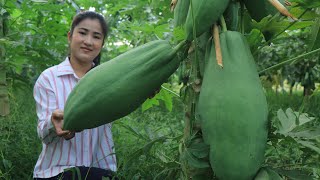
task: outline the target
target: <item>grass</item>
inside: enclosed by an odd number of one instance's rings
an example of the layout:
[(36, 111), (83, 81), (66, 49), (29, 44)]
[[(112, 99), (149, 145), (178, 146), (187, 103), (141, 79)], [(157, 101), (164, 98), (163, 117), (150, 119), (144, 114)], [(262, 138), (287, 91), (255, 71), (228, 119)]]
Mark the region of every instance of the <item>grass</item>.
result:
[(32, 95), (32, 91), (30, 88), (26, 88), (10, 93), (10, 97), (11, 101), (10, 103), (11, 111), (9, 116), (5, 117), (1, 117), (0, 122), (0, 140), (1, 138), (0, 147), (0, 154), (1, 152), (0, 161), (0, 179), (32, 179), (33, 168), (40, 152), (41, 145), (40, 141), (37, 136), (36, 127), (36, 120), (35, 105), (33, 101)]

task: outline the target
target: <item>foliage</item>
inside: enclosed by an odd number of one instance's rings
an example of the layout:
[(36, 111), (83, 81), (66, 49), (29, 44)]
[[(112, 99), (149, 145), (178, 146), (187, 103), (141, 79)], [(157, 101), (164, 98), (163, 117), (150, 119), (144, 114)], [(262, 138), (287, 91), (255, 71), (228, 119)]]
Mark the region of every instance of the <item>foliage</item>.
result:
[(32, 98), (32, 91), (29, 87), (22, 90), (17, 90), (13, 91), (10, 87), (11, 111), (10, 116), (4, 117), (0, 117), (1, 124), (0, 125), (0, 171), (0, 179), (32, 179), (33, 169), (41, 149), (41, 142), (37, 136), (36, 127), (37, 127), (36, 122), (35, 106), (34, 102)]
[[(285, 111), (281, 109), (272, 112), (274, 113), (271, 120), (272, 124), (271, 125), (272, 133), (269, 134), (268, 148), (266, 152), (266, 164), (273, 167), (280, 174), (293, 179), (298, 178), (302, 178), (311, 179), (311, 177), (317, 179), (320, 177), (319, 170), (319, 164), (318, 160), (320, 157), (319, 141), (320, 135), (319, 129), (320, 125), (319, 115), (317, 118), (311, 116), (306, 113), (301, 113), (302, 109), (298, 109), (301, 111), (295, 111), (288, 107)], [(306, 103), (302, 103), (302, 107), (308, 104)], [(312, 100), (319, 100), (319, 96), (314, 99)]]
[(183, 128), (183, 107), (179, 99), (173, 98), (174, 107), (170, 113), (165, 108), (165, 104), (162, 103), (158, 106), (143, 112), (139, 109), (128, 116), (114, 123), (113, 128), (113, 135), (115, 142), (115, 147), (118, 160), (118, 168), (119, 166), (118, 176), (122, 179), (177, 179), (179, 176), (180, 167), (179, 158), (179, 145)]

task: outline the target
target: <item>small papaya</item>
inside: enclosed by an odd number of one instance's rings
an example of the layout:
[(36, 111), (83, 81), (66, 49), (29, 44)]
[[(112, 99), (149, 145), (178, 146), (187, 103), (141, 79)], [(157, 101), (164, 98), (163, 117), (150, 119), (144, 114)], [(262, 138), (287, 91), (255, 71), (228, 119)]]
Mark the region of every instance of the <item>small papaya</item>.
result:
[(214, 44), (210, 43), (207, 48), (206, 59), (206, 65), (197, 107), (197, 113), (200, 123), (204, 140), (210, 147), (210, 163), (213, 170), (217, 177), (222, 180), (228, 180), (232, 179), (243, 180), (253, 179), (264, 161), (264, 157), (267, 141), (267, 122), (268, 108), (266, 99), (259, 77), (254, 60), (247, 42), (245, 38), (241, 33), (233, 31), (227, 31), (220, 34), (220, 44), (222, 52), (223, 68), (217, 64)]
[[(279, 12), (278, 11), (275, 7), (273, 7), (271, 3), (266, 0), (242, 0), (245, 5), (245, 6), (249, 13), (252, 18), (253, 19), (259, 22), (261, 20), (265, 17), (269, 15), (274, 15)], [(279, 2), (283, 5), (285, 5), (285, 0), (279, 0)]]
[(231, 0), (227, 8), (223, 14), (226, 22), (226, 24), (229, 30), (234, 31), (238, 31), (239, 22), (240, 4), (237, 0)]
[(178, 0), (177, 4), (174, 10), (174, 26), (177, 27), (181, 26), (183, 27), (185, 23), (187, 16), (190, 4), (190, 0)]
[(197, 37), (209, 30), (212, 25), (218, 20), (226, 9), (228, 5), (230, 0), (191, 0), (192, 6), (190, 4), (190, 9), (189, 9), (186, 21), (185, 27), (186, 35), (186, 39), (190, 41), (193, 39), (193, 28), (195, 25), (196, 37)]

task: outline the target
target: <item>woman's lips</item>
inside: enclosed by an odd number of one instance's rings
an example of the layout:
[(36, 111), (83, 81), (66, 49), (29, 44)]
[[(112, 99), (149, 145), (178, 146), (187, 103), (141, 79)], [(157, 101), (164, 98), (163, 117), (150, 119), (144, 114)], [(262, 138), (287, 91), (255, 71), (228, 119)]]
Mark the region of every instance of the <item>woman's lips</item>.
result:
[(92, 51), (92, 49), (84, 47), (82, 47), (80, 48), (86, 52), (88, 52)]

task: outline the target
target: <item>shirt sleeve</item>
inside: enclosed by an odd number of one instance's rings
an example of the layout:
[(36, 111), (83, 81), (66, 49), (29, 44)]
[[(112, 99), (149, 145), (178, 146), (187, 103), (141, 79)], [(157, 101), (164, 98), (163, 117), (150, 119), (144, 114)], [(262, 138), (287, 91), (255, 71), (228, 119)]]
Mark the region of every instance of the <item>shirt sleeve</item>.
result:
[(34, 89), (34, 97), (36, 104), (36, 110), (38, 119), (37, 132), (39, 137), (42, 141), (43, 143), (48, 144), (55, 142), (59, 139), (52, 124), (51, 119), (52, 112), (57, 109), (56, 101), (56, 97), (54, 92), (50, 84), (49, 78), (47, 77), (42, 73), (35, 84)]

